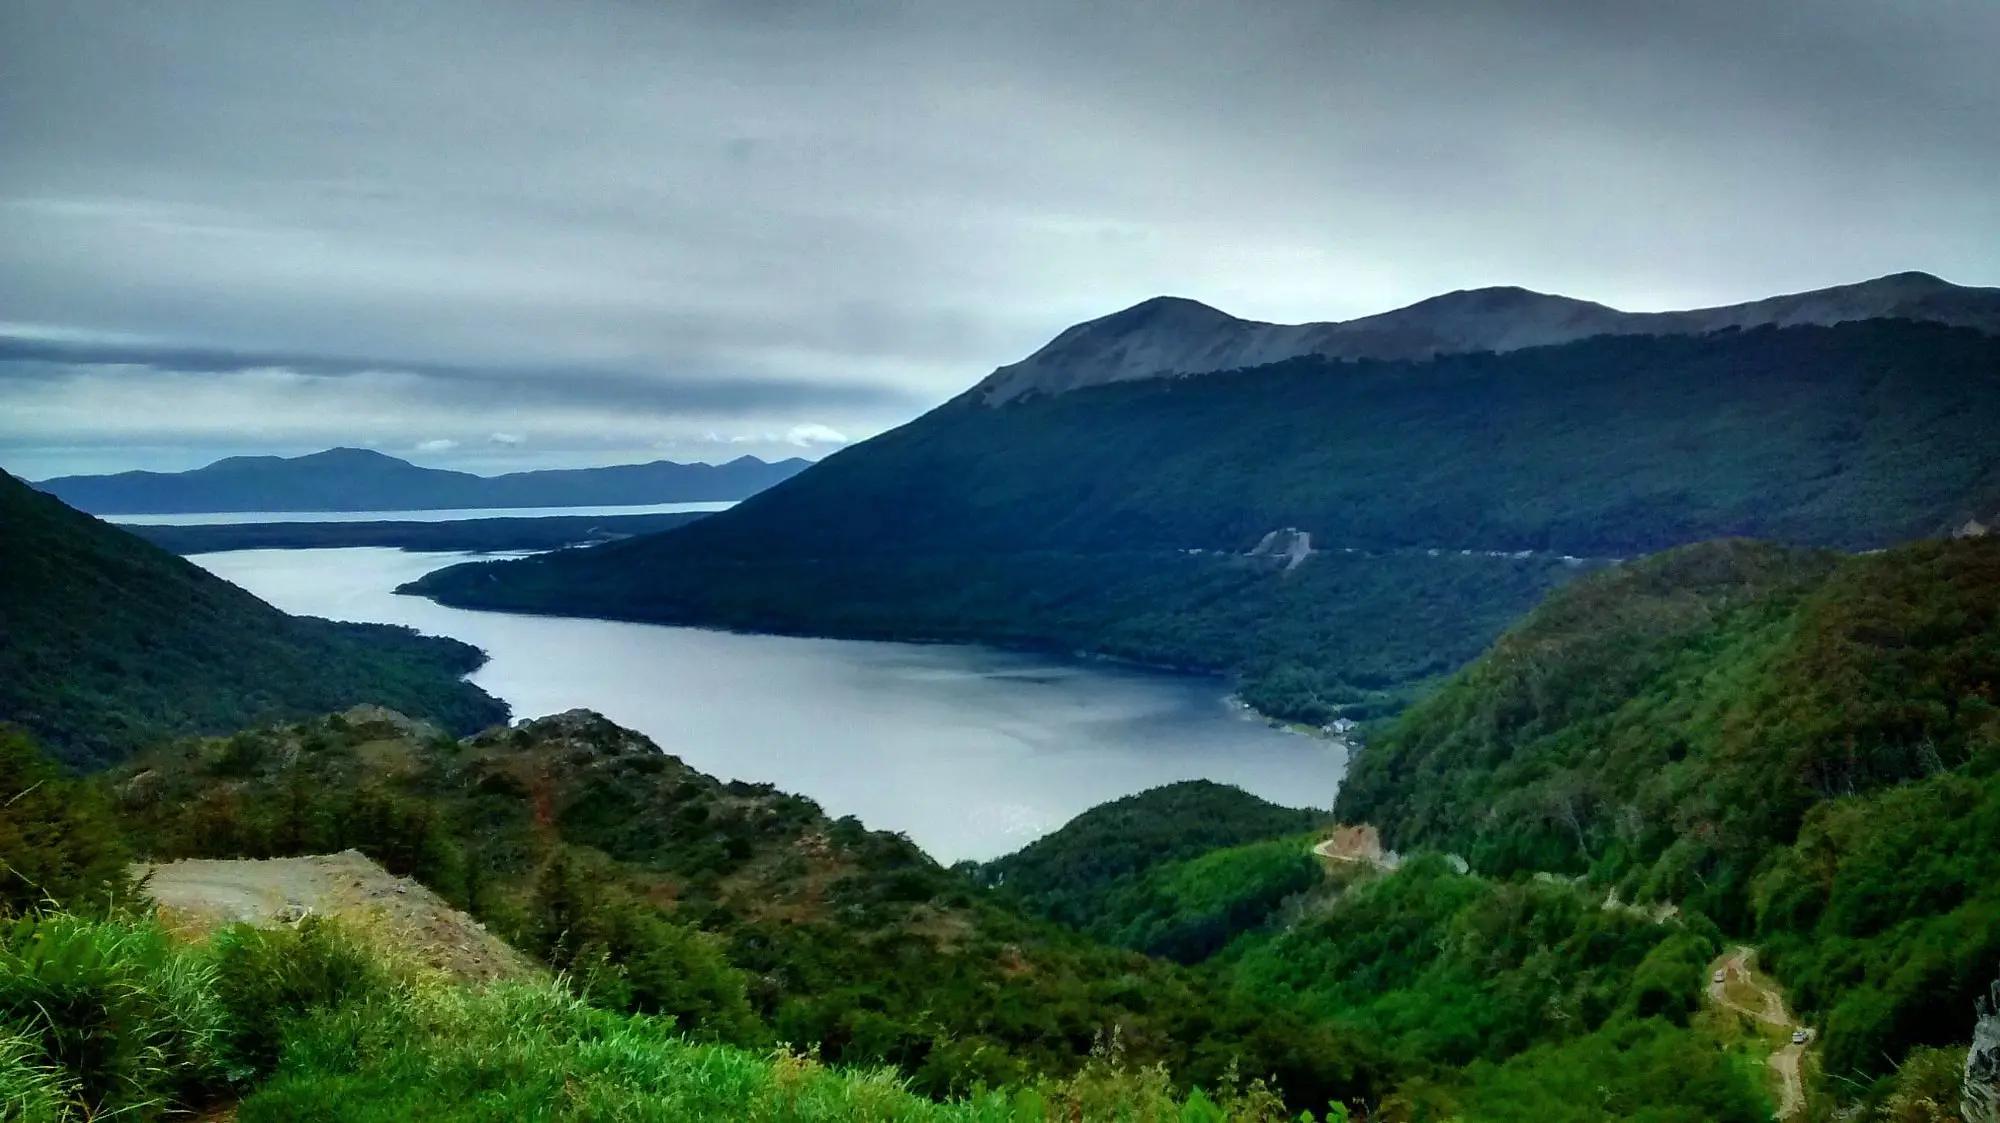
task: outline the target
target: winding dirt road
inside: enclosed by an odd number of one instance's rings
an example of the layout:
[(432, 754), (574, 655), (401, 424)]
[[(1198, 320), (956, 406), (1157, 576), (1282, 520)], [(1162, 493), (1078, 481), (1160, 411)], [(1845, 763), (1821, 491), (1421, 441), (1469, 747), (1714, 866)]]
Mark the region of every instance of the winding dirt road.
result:
[(1791, 1036), (1801, 1028), (1786, 1007), (1782, 996), (1774, 987), (1759, 979), (1754, 970), (1755, 951), (1747, 946), (1732, 949), (1712, 967), (1707, 992), (1710, 1000), (1719, 1006), (1736, 1011), (1760, 1023), (1777, 1029), (1785, 1035), (1786, 1043), (1769, 1056), (1767, 1063), (1779, 1079), (1780, 1091), (1776, 1119), (1790, 1119), (1801, 1113), (1805, 1105), (1801, 1068), (1804, 1053), (1811, 1046), (1814, 1034), (1808, 1028), (1804, 1042), (1792, 1042)]

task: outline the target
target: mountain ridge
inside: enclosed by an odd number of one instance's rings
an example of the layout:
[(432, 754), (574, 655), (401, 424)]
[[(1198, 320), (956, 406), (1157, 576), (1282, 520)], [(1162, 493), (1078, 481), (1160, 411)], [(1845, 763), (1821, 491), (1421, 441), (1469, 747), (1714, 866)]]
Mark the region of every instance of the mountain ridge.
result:
[(341, 446), (295, 457), (264, 455), (227, 457), (190, 471), (167, 473), (138, 470), (104, 475), (73, 475), (42, 480), (31, 485), (94, 514), (162, 514), (233, 511), (328, 511), (636, 505), (670, 502), (739, 500), (801, 471), (811, 463), (799, 457), (770, 462), (748, 455), (717, 465), (666, 460), (578, 469), (544, 469), (483, 476), (461, 471), (423, 467), (379, 451)]
[(68, 766), (83, 769), (115, 762), (131, 752), (168, 737), (223, 732), (262, 721), (296, 717), (365, 702), (394, 705), (453, 730), (469, 732), (505, 718), (508, 708), (462, 678), (485, 660), (474, 646), (394, 626), (345, 623), (285, 614), (245, 590), (0, 472), (0, 709), (0, 719), (36, 734)]
[(1285, 325), (1238, 318), (1198, 301), (1161, 295), (1106, 316), (1071, 326), (1024, 360), (998, 368), (968, 392), (971, 399), (995, 406), (1037, 394), (1055, 395), (1102, 383), (1225, 372), (1310, 356), (1341, 360), (1415, 360), (1476, 351), (1505, 352), (1605, 335), (1700, 334), (1729, 329), (1835, 324), (1857, 320), (1903, 318), (2000, 333), (2000, 289), (1956, 285), (1928, 273), (1909, 270), (1859, 282), (1713, 307), (1667, 312), (1627, 312), (1599, 303), (1509, 285), (1457, 290), (1392, 310), (1348, 320)]

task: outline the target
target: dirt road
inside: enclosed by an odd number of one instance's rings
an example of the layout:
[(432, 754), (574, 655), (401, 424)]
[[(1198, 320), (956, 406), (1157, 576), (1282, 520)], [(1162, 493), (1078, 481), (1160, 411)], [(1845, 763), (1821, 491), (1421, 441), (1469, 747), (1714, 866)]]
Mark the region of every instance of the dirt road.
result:
[(380, 940), (386, 950), (463, 979), (481, 981), (520, 976), (535, 971), (526, 958), (418, 882), (393, 876), (363, 855), (351, 849), (337, 854), (266, 860), (191, 860), (136, 867), (135, 873), (150, 877), (147, 887), (169, 927), (196, 936), (231, 923), (273, 924), (294, 922), (308, 912), (333, 917), (353, 927), (365, 937)]
[[(1813, 1033), (1807, 1029), (1805, 1042), (1793, 1043), (1790, 1038), (1800, 1027), (1787, 1009), (1777, 989), (1757, 976), (1754, 967), (1755, 949), (1739, 947), (1732, 949), (1713, 965), (1707, 989), (1710, 1000), (1719, 1006), (1736, 1011), (1784, 1034), (1786, 1043), (1770, 1055), (1767, 1062), (1778, 1079), (1780, 1092), (1776, 1118), (1787, 1119), (1796, 1116), (1805, 1106), (1801, 1069), (1802, 1056), (1812, 1043)], [(1714, 972), (1721, 972), (1722, 978), (1716, 980)]]

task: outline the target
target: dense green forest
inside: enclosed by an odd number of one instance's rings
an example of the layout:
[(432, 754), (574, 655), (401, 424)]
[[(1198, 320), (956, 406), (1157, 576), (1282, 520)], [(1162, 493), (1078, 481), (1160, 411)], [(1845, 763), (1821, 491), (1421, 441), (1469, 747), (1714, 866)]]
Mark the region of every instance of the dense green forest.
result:
[(968, 870), (1025, 909), (1075, 927), (1109, 943), (1186, 962), (1203, 960), (1239, 931), (1262, 922), (1281, 900), (1320, 882), (1320, 866), (1308, 853), (1310, 832), (1332, 822), (1326, 813), (1277, 806), (1228, 785), (1186, 780), (1096, 806), (1018, 852)]
[(0, 715), (36, 734), (65, 763), (81, 768), (101, 766), (163, 736), (225, 732), (252, 724), (325, 712), (365, 702), (392, 706), (464, 733), (505, 718), (505, 706), (461, 679), (484, 659), (479, 650), (461, 642), (419, 635), (407, 628), (339, 623), (289, 616), (198, 567), (0, 474)]
[(1769, 949), (1770, 965), (1822, 1028), (1827, 1071), (1862, 1081), (1883, 1073), (1916, 1048), (1967, 1039), (1973, 1006), (2000, 966), (2000, 818), (2000, 706), (2000, 541), (1925, 542), (1864, 556), (1839, 557), (1738, 542), (1690, 547), (1596, 576), (1562, 591), (1436, 694), (1407, 712), (1357, 759), (1335, 806), (1342, 817), (1378, 823), (1394, 845), (1454, 850), (1491, 875), (1566, 870), (1631, 900), (1673, 902)]
[[(2000, 338), (1926, 323), (1871, 321), (1686, 337), (1615, 337), (1501, 354), (1449, 355), (1425, 362), (1297, 360), (1224, 376), (1128, 382), (988, 407), (967, 396), (827, 460), (730, 510), (676, 531), (523, 561), (456, 566), (413, 583), (412, 590), (457, 605), (845, 636), (964, 639), (1090, 652), (1239, 675), (1244, 698), (1271, 715), (1308, 721), (1385, 713), (1422, 681), (1462, 665), (1575, 569), (1560, 559), (1622, 557), (1704, 539), (1745, 534), (1798, 544), (1873, 549), (2000, 510)], [(1289, 572), (1240, 558), (1272, 529), (1307, 530), (1319, 552)]]

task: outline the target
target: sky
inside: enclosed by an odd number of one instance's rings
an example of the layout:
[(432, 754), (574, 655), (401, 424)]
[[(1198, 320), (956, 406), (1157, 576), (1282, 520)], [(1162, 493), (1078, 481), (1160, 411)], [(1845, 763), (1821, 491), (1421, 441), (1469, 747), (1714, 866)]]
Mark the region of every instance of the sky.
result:
[(141, 467), (176, 471), (226, 455), (364, 445), (429, 464), (483, 471), (651, 460), (821, 455), (917, 416), (1075, 323), (1166, 292), (1274, 322), (1349, 318), (1460, 288), (1511, 283), (1642, 311), (1719, 304), (1919, 269), (1965, 284), (2000, 285), (2000, 5), (1988, 0), (1348, 0), (1211, 2), (648, 0), (556, 3), (0, 0), (0, 467), (27, 477)]

